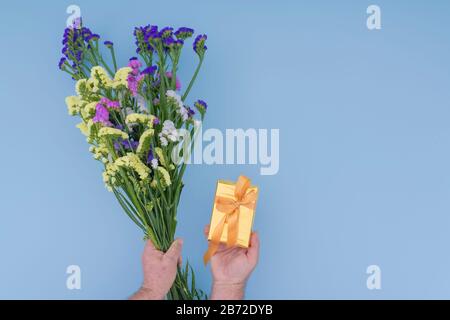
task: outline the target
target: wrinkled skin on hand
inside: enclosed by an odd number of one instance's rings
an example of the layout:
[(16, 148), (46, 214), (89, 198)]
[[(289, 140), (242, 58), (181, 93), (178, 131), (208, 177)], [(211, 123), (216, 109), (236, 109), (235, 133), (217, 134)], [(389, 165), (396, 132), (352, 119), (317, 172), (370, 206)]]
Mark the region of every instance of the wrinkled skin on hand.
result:
[[(259, 256), (259, 237), (257, 233), (252, 233), (249, 248), (245, 248), (235, 247), (227, 248), (225, 244), (221, 244), (216, 252), (211, 259), (211, 267), (213, 282), (211, 297), (212, 300), (241, 299), (244, 297), (245, 286), (248, 279), (257, 264)], [(209, 226), (206, 226), (204, 232), (208, 236)]]
[(170, 289), (176, 277), (177, 269), (177, 265), (181, 263), (181, 253), (183, 241), (181, 239), (177, 239), (172, 244), (168, 251), (165, 253), (156, 249), (152, 242), (148, 240), (145, 246), (142, 258), (142, 262), (144, 278), (142, 286), (138, 292), (133, 295), (130, 299), (135, 300), (163, 300)]

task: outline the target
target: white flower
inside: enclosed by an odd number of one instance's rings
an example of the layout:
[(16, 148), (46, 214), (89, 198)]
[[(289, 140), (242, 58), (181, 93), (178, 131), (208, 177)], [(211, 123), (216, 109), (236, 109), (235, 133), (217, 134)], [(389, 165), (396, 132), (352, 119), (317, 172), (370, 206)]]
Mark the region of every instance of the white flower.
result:
[(180, 108), (183, 107), (183, 103), (180, 95), (179, 95), (173, 90), (168, 90), (167, 92), (166, 90), (166, 95), (169, 99), (170, 98), (174, 99)]
[(177, 113), (178, 112), (181, 116), (183, 121), (185, 121), (189, 118), (189, 114), (187, 109), (184, 105), (182, 101), (181, 96), (177, 94), (174, 90), (168, 90), (167, 92), (166, 90), (166, 95), (169, 99), (173, 99), (176, 103), (178, 107)]
[(151, 162), (151, 166), (154, 170), (155, 169), (158, 167), (158, 161), (155, 157), (155, 159), (152, 159)]
[(162, 146), (164, 146), (164, 147), (168, 145), (168, 141), (167, 140), (162, 134), (161, 132), (159, 135), (160, 141)]
[(165, 120), (163, 124), (163, 127), (161, 132), (159, 135), (160, 140), (162, 146), (167, 146), (169, 141), (172, 142), (176, 142), (180, 139), (179, 138), (178, 132), (173, 122), (169, 120)]
[(145, 112), (147, 111), (147, 104), (144, 97), (143, 96), (138, 94), (137, 97), (137, 104), (140, 110), (140, 111)]
[(189, 118), (189, 114), (187, 108), (185, 108), (184, 106), (180, 108), (179, 107), (178, 112), (181, 116), (183, 121), (185, 121)]

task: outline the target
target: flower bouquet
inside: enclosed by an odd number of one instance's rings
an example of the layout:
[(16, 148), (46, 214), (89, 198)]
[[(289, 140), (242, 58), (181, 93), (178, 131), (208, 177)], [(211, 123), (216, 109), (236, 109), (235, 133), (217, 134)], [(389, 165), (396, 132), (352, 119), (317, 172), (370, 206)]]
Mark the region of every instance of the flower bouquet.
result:
[[(116, 59), (114, 44), (110, 41), (104, 41), (102, 47), (99, 35), (82, 26), (81, 19), (77, 20), (64, 31), (62, 57), (59, 63), (59, 68), (70, 75), (76, 82), (76, 95), (66, 97), (66, 103), (70, 115), (79, 117), (81, 121), (77, 126), (87, 138), (93, 157), (104, 165), (103, 178), (108, 190), (114, 194), (124, 211), (136, 225), (142, 229), (146, 239), (150, 239), (159, 250), (166, 251), (174, 240), (177, 223), (177, 210), (183, 186), (183, 176), (187, 164), (172, 161), (172, 152), (180, 145), (182, 138), (178, 129), (184, 129), (190, 137), (188, 150), (191, 151), (196, 124), (194, 109), (187, 106), (185, 102), (199, 72), (207, 49), (205, 45), (206, 35), (198, 35), (193, 43), (193, 48), (199, 59), (194, 73), (184, 92), (181, 94), (181, 85), (177, 75), (178, 65), (185, 40), (193, 36), (194, 30), (182, 27), (175, 31), (172, 27), (159, 28), (153, 25), (134, 28), (138, 57), (131, 58), (126, 66), (119, 68)], [(204, 292), (195, 288), (195, 276), (191, 266), (187, 262), (184, 267), (179, 267), (175, 282), (168, 294), (167, 299), (205, 299)], [(200, 99), (193, 103), (202, 121), (208, 105)], [(109, 59), (105, 58), (101, 51), (109, 52)]]

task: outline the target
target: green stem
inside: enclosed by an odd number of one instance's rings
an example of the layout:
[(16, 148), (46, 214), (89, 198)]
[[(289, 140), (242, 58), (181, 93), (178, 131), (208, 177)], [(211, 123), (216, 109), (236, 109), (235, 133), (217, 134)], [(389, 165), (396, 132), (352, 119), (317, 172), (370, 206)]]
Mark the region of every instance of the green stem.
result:
[(182, 97), (182, 100), (185, 101), (195, 81), (200, 69), (203, 62), (203, 57), (201, 57), (198, 64), (193, 76), (185, 92)]
[(117, 67), (117, 63), (116, 60), (114, 47), (111, 47), (110, 50), (113, 62), (114, 69), (114, 73), (116, 73), (118, 69)]

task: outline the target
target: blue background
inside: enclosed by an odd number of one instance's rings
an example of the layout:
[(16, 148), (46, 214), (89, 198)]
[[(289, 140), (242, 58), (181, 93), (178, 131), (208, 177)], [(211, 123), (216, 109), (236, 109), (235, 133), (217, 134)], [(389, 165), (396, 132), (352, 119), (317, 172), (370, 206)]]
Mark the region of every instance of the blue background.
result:
[[(201, 231), (209, 219), (216, 179), (235, 179), (240, 172), (250, 176), (261, 188), (255, 227), (260, 232), (262, 249), (259, 264), (248, 285), (247, 298), (299, 299), (304, 298), (450, 298), (450, 259), (448, 251), (450, 223), (450, 80), (449, 1), (170, 1), (78, 1), (85, 24), (106, 39), (114, 40), (122, 64), (135, 54), (132, 36), (133, 26), (148, 24), (187, 26), (208, 34), (208, 54), (204, 65), (190, 98), (204, 98), (209, 105), (205, 128), (280, 128), (280, 170), (276, 176), (259, 176), (259, 165), (191, 165), (186, 176), (186, 186), (179, 209), (178, 235), (185, 239), (184, 259), (188, 258), (196, 270), (199, 286), (209, 292), (210, 272), (202, 266), (201, 257), (207, 246)], [(55, 298), (59, 299), (126, 298), (141, 284), (140, 256), (143, 248), (142, 235), (103, 186), (100, 165), (92, 159), (86, 142), (75, 127), (76, 120), (68, 116), (64, 98), (74, 92), (74, 83), (57, 68), (69, 1), (16, 1), (1, 4), (0, 23), (1, 116), (0, 253), (0, 298)], [(382, 8), (382, 30), (370, 32), (366, 26), (366, 8), (373, 2)], [(80, 265), (82, 272), (82, 290), (66, 289), (66, 267), (72, 264)], [(366, 286), (366, 267), (373, 263), (382, 269), (382, 289), (370, 291)], [(188, 49), (183, 56), (181, 78), (186, 81), (193, 72), (195, 57)]]

